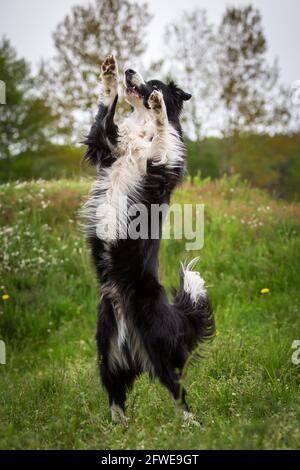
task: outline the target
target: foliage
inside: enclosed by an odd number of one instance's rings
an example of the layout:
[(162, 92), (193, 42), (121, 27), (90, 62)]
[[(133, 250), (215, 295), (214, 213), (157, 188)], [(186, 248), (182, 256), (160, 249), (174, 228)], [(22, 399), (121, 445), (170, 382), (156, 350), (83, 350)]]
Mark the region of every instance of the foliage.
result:
[(268, 129), (272, 131), (286, 130), (291, 117), (287, 103), (287, 91), (278, 83), (279, 75), (279, 69), (276, 63), (271, 66), (267, 63), (265, 55), (267, 48), (266, 38), (264, 34), (260, 12), (250, 5), (242, 8), (228, 8), (224, 15), (219, 28), (219, 34), (221, 45), (219, 59), (219, 74), (221, 89), (220, 98), (224, 105), (226, 116), (225, 120), (226, 124), (224, 129), (225, 133), (230, 135), (236, 132), (255, 132)]
[(50, 145), (42, 152), (33, 152), (27, 151), (9, 160), (0, 160), (0, 182), (4, 182), (14, 180), (24, 181), (29, 180), (61, 178), (70, 178), (96, 173), (92, 167), (87, 168), (81, 165), (81, 159), (84, 152), (82, 148), (78, 147), (73, 147), (65, 145)]
[(29, 64), (23, 59), (19, 59), (15, 50), (7, 39), (3, 38), (0, 42), (0, 79), (6, 84), (6, 105), (1, 105), (0, 124), (0, 158), (8, 158), (18, 153), (27, 151), (28, 149), (37, 151), (44, 147), (52, 134), (55, 117), (50, 106), (45, 100), (43, 96), (37, 91), (37, 81), (31, 76)]
[(236, 137), (231, 144), (231, 154), (228, 161), (227, 172), (232, 174), (237, 173), (257, 187), (264, 188), (282, 198), (300, 200), (300, 134), (288, 135), (277, 134), (273, 136), (263, 135), (249, 135)]
[(90, 4), (75, 6), (58, 26), (53, 36), (56, 50), (56, 55), (50, 63), (43, 63), (40, 72), (44, 80), (45, 92), (47, 91), (50, 100), (54, 102), (60, 114), (60, 130), (69, 132), (70, 137), (75, 131), (76, 139), (83, 130), (84, 125), (89, 125), (94, 116), (100, 93), (100, 83), (99, 79), (101, 64), (106, 54), (111, 53), (116, 54), (120, 68), (123, 69), (125, 63), (133, 65), (145, 50), (145, 30), (151, 19), (147, 5), (127, 0), (96, 0)]
[(209, 134), (231, 136), (237, 133), (288, 132), (292, 129), (291, 114), (287, 90), (279, 83), (279, 68), (277, 62), (270, 66), (266, 59), (267, 44), (262, 25), (262, 20), (259, 11), (250, 6), (238, 8), (227, 8), (218, 27), (208, 22), (205, 11), (198, 8), (182, 14), (179, 20), (168, 25), (165, 35), (165, 67), (170, 75), (184, 85), (194, 95), (185, 112), (186, 129), (190, 137), (199, 141)]
[[(248, 181), (254, 186), (267, 190), (276, 196), (290, 200), (300, 200), (300, 133), (288, 135), (278, 134), (271, 136), (264, 134), (256, 134), (236, 135), (234, 139), (226, 138), (221, 139), (213, 138), (207, 138), (199, 142), (188, 141), (188, 171), (192, 177), (200, 172), (203, 177), (219, 178), (224, 172), (231, 175), (236, 174)], [(227, 153), (230, 148), (229, 156)]]
[(218, 89), (216, 81), (217, 73), (217, 44), (214, 27), (207, 20), (206, 12), (198, 8), (182, 14), (180, 21), (171, 23), (167, 26), (164, 37), (164, 59), (165, 65), (168, 69), (168, 74), (184, 88), (193, 95), (193, 99), (185, 105), (185, 115), (187, 133), (196, 140), (200, 140), (214, 124)]
[[(224, 155), (229, 145), (225, 138), (221, 139), (210, 137), (197, 142), (189, 140), (186, 141), (188, 152), (188, 174), (192, 180), (199, 174), (204, 178), (209, 177), (213, 179), (220, 178), (224, 172), (231, 175), (236, 173), (253, 185), (267, 190), (276, 196), (290, 200), (300, 200), (300, 134), (287, 135), (279, 134), (273, 136), (255, 134), (251, 135), (238, 135), (231, 144), (231, 154), (226, 159), (226, 166)], [(82, 147), (56, 146), (52, 145), (43, 152), (27, 152), (8, 160), (0, 160), (0, 182), (16, 180), (22, 181), (41, 178), (47, 180), (55, 178), (71, 178), (75, 176), (84, 176), (87, 172), (91, 175), (95, 174), (94, 168), (81, 167), (80, 163), (83, 152)]]

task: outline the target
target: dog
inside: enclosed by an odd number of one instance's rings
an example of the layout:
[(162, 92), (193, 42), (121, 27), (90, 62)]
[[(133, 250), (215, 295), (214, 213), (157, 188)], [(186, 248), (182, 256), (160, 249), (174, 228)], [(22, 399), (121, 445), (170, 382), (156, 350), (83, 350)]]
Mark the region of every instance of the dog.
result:
[[(140, 74), (131, 69), (126, 70), (124, 77), (124, 95), (133, 112), (118, 126), (114, 120), (118, 97), (118, 68), (116, 58), (109, 54), (103, 62), (101, 71), (102, 91), (97, 116), (84, 143), (87, 147), (83, 160), (98, 167), (98, 176), (82, 209), (83, 225), (99, 281), (100, 301), (98, 308), (96, 339), (101, 380), (108, 393), (112, 421), (127, 426), (125, 411), (126, 392), (132, 388), (136, 378), (143, 372), (148, 372), (151, 378), (158, 378), (167, 389), (187, 420), (193, 419), (186, 398), (186, 392), (180, 381), (182, 372), (189, 356), (198, 344), (214, 336), (214, 319), (210, 300), (203, 280), (199, 273), (192, 270), (192, 264), (182, 266), (180, 287), (171, 306), (168, 302), (165, 291), (159, 281), (158, 270), (158, 259), (163, 219), (158, 222), (158, 238), (120, 236), (120, 231), (124, 235), (132, 218), (126, 209), (134, 203), (141, 203), (150, 211), (153, 204), (168, 204), (172, 193), (182, 180), (186, 163), (186, 152), (183, 140), (180, 119), (183, 103), (191, 98), (191, 94), (185, 92), (173, 82), (167, 84), (157, 80), (144, 81)], [(119, 202), (126, 197), (125, 206)]]

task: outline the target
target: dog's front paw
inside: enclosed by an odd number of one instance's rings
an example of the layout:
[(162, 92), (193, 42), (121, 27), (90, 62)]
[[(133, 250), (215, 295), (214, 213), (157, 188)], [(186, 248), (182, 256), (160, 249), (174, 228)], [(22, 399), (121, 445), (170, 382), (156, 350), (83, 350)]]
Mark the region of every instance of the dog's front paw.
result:
[(164, 101), (162, 92), (157, 90), (153, 90), (149, 98), (148, 102), (151, 109), (158, 112), (163, 109)]
[(103, 79), (115, 77), (116, 79), (118, 76), (118, 67), (116, 59), (113, 54), (108, 54), (105, 58), (102, 64), (101, 71), (101, 76)]
[(157, 90), (153, 90), (149, 98), (148, 102), (149, 106), (156, 118), (159, 124), (163, 124), (164, 121), (167, 117), (166, 109), (164, 100), (162, 92)]

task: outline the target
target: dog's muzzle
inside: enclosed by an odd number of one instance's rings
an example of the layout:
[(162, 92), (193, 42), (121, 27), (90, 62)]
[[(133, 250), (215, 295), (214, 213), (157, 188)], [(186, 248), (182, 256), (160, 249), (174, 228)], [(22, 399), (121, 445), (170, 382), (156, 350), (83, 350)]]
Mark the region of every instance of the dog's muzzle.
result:
[(140, 74), (132, 69), (126, 69), (124, 77), (124, 84), (127, 94), (143, 99), (143, 102), (146, 108), (149, 108), (148, 101), (151, 91), (145, 82)]
[(139, 90), (141, 86), (145, 83), (140, 74), (131, 69), (127, 69), (125, 73), (124, 84), (126, 88), (127, 91), (140, 95)]

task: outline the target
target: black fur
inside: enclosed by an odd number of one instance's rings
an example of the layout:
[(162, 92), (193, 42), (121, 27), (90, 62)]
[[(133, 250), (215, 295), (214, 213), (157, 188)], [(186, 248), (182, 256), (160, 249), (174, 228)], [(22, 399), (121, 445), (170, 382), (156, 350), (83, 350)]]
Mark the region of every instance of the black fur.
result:
[[(189, 355), (198, 343), (212, 336), (214, 332), (214, 323), (209, 297), (201, 298), (195, 305), (183, 288), (183, 276), (181, 272), (181, 286), (174, 298), (174, 303), (170, 305), (158, 276), (158, 262), (162, 220), (160, 222), (158, 239), (134, 240), (127, 238), (110, 245), (100, 239), (94, 234), (89, 234), (88, 239), (97, 273), (102, 296), (98, 307), (97, 342), (101, 379), (108, 392), (110, 405), (114, 403), (124, 409), (127, 390), (131, 388), (136, 377), (145, 370), (143, 361), (132, 355), (130, 338), (126, 341), (122, 348), (124, 360), (128, 366), (112, 368), (110, 364), (110, 349), (118, 330), (118, 316), (117, 307), (121, 308), (129, 328), (129, 335), (133, 332), (138, 336), (151, 364), (148, 370), (151, 376), (157, 377), (170, 391), (174, 399), (180, 401), (184, 409), (188, 410), (185, 391), (180, 384), (180, 375)], [(101, 104), (94, 124), (85, 142), (88, 147), (84, 159), (101, 167), (108, 167), (116, 161), (111, 147), (118, 143), (118, 129), (113, 119), (118, 97), (109, 109)], [(146, 205), (168, 203), (175, 187), (181, 182), (185, 166), (181, 164), (171, 170), (166, 164), (155, 165), (149, 160), (146, 175), (143, 180), (139, 200)], [(156, 88), (162, 91), (167, 110), (168, 118), (181, 137), (180, 114), (183, 102), (191, 97), (173, 83), (168, 85), (156, 80), (148, 81), (140, 90), (146, 108), (151, 91)]]
[(97, 115), (95, 119), (95, 122), (92, 127), (88, 136), (82, 143), (89, 147), (83, 157), (83, 161), (86, 161), (91, 164), (95, 165), (101, 163), (102, 168), (103, 167), (111, 166), (115, 159), (112, 155), (110, 145), (116, 145), (118, 134), (118, 128), (114, 122), (114, 116), (118, 99), (118, 95), (117, 94), (112, 104), (109, 108), (100, 103)]

